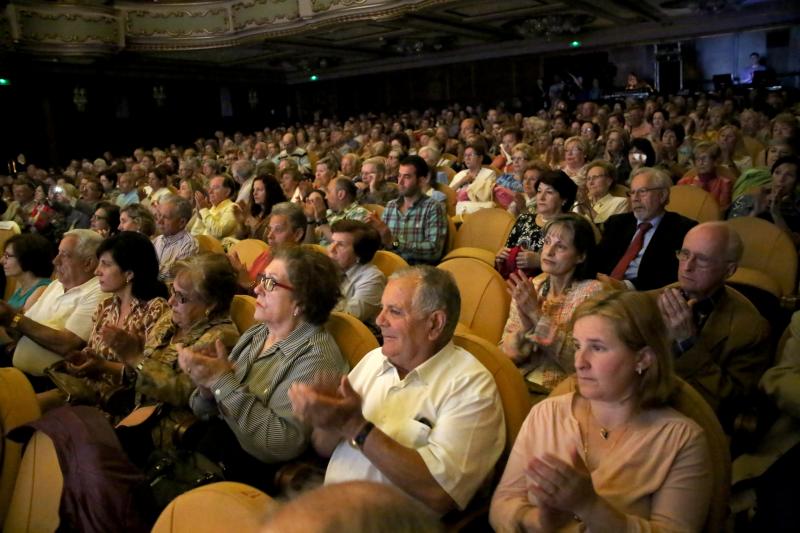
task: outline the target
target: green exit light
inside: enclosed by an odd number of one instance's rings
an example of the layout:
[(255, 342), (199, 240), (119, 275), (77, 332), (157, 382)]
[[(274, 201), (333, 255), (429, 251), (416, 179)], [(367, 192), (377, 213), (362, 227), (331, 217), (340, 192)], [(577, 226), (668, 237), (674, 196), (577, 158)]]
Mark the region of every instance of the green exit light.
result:
[(576, 48), (581, 46), (581, 42), (577, 40), (574, 40), (570, 42), (570, 47)]
[(0, 78), (0, 86), (7, 86), (11, 84), (10, 80), (5, 78)]
[(311, 80), (309, 81), (316, 81), (318, 80), (318, 76), (316, 75), (311, 75), (309, 79)]

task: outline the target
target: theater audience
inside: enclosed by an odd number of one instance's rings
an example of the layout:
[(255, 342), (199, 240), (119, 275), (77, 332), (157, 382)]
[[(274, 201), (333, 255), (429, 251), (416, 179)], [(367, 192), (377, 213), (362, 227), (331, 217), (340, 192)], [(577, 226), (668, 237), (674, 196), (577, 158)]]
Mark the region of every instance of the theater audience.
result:
[(490, 521), (496, 532), (560, 530), (623, 531), (665, 530), (699, 531), (703, 528), (711, 496), (710, 453), (701, 427), (669, 406), (676, 385), (667, 337), (653, 299), (639, 292), (617, 292), (590, 300), (575, 311), (574, 338), (577, 391), (549, 398), (534, 406), (522, 426), (491, 505)]
[(89, 338), (93, 326), (92, 317), (99, 303), (107, 297), (94, 274), (97, 264), (96, 252), (102, 241), (102, 237), (92, 230), (71, 230), (64, 235), (58, 247), (58, 253), (53, 261), (55, 269), (56, 280), (49, 284), (36, 303), (23, 314), (4, 302), (0, 301), (0, 323), (11, 334), (19, 337), (13, 357), (13, 365), (28, 375), (36, 389), (40, 390), (50, 382), (42, 377), (45, 368), (63, 359), (69, 352), (83, 348)]
[(724, 222), (709, 222), (693, 227), (686, 235), (678, 252), (678, 281), (658, 292), (658, 306), (673, 345), (676, 372), (699, 392), (717, 413), (724, 429), (731, 432), (735, 417), (754, 401), (756, 386), (770, 359), (769, 327), (767, 322), (747, 299), (735, 290), (725, 285), (725, 281), (735, 272), (742, 254), (743, 245), (740, 236)]
[(704, 142), (695, 145), (693, 156), (693, 166), (685, 176), (678, 181), (677, 185), (691, 185), (699, 187), (710, 193), (717, 202), (721, 210), (725, 211), (730, 207), (732, 195), (733, 180), (729, 176), (736, 176), (730, 171), (719, 165), (720, 149), (718, 145)]
[(419, 156), (407, 156), (400, 164), (399, 189), (400, 197), (388, 203), (381, 217), (371, 214), (367, 221), (378, 230), (385, 248), (400, 255), (410, 264), (426, 263), (435, 264), (442, 257), (447, 231), (447, 223), (444, 208), (437, 202), (423, 193), (419, 181), (428, 174), (427, 164)]
[(386, 181), (386, 175), (385, 158), (379, 156), (366, 159), (361, 167), (361, 183), (356, 183), (359, 188), (359, 202), (366, 204), (376, 204), (385, 206), (388, 202), (397, 198), (399, 193), (397, 185)]
[(197, 254), (200, 249), (196, 238), (189, 234), (186, 228), (192, 215), (192, 206), (188, 201), (177, 195), (170, 194), (162, 197), (155, 209), (157, 225), (160, 234), (152, 241), (155, 250), (159, 266), (159, 279), (163, 281), (170, 281), (173, 277), (171, 270), (174, 263)]
[(549, 171), (541, 173), (535, 187), (536, 195), (536, 212), (526, 211), (519, 216), (511, 230), (504, 246), (498, 253), (495, 260), (496, 269), (505, 277), (519, 269), (531, 275), (540, 270), (540, 252), (544, 236), (543, 229), (547, 222), (559, 214), (569, 212), (576, 198), (577, 186), (563, 171)]
[(513, 301), (501, 341), (501, 348), (521, 369), (527, 380), (532, 394), (545, 395), (571, 371), (574, 351), (569, 338), (571, 320), (574, 310), (585, 300), (603, 289), (602, 284), (595, 279), (595, 239), (593, 230), (587, 219), (575, 214), (562, 214), (553, 218), (544, 228), (541, 255), (541, 275), (531, 279), (521, 272), (511, 273), (507, 283)]
[(720, 164), (729, 170), (737, 178), (745, 171), (753, 166), (752, 157), (749, 155), (740, 132), (736, 125), (728, 124), (722, 126), (719, 130), (717, 140), (717, 144), (720, 149)]
[(167, 169), (161, 165), (152, 169), (148, 174), (148, 186), (151, 192), (143, 199), (141, 200), (141, 204), (149, 208), (153, 211), (155, 207), (163, 196), (171, 193), (168, 187), (169, 179), (169, 175)]
[(564, 146), (564, 160), (561, 166), (561, 170), (565, 172), (578, 186), (583, 185), (584, 179), (584, 166), (586, 162), (589, 149), (588, 143), (584, 138), (575, 136), (566, 140)]
[(479, 142), (474, 142), (467, 145), (464, 151), (464, 164), (465, 168), (456, 174), (449, 185), (457, 193), (456, 213), (461, 214), (470, 213), (482, 208), (493, 207), (493, 190), (497, 177), (494, 170), (482, 166), (483, 159), (486, 154), (485, 144)]
[(338, 270), (330, 258), (315, 251), (295, 247), (279, 249), (260, 277), (256, 290), (257, 300), (254, 318), (258, 323), (243, 334), (229, 355), (220, 342), (208, 350), (179, 348), (179, 364), (197, 386), (190, 399), (190, 405), (196, 415), (210, 424), (205, 446), (199, 449), (211, 459), (226, 466), (226, 479), (237, 480), (260, 486), (271, 483), (270, 465), (290, 460), (302, 453), (309, 442), (310, 429), (294, 416), (287, 392), (292, 383), (310, 384), (322, 374), (338, 374), (346, 370), (347, 366), (333, 338), (323, 327), (340, 296)]
[(236, 212), (240, 207), (231, 200), (235, 191), (235, 184), (231, 177), (216, 176), (210, 180), (208, 187), (208, 198), (200, 191), (195, 191), (195, 207), (198, 215), (194, 225), (190, 229), (191, 235), (208, 235), (220, 240), (233, 235), (237, 227), (237, 216)]
[(779, 348), (775, 365), (765, 372), (760, 381), (759, 388), (765, 398), (760, 407), (757, 428), (764, 428), (756, 433), (759, 438), (752, 449), (736, 458), (732, 466), (732, 477), (733, 489), (732, 506), (734, 512), (741, 511), (748, 520), (747, 526), (754, 531), (779, 531), (792, 528), (798, 517), (798, 509), (793, 495), (800, 452), (800, 375), (800, 312), (794, 312), (787, 330), (786, 340)]
[(36, 205), (34, 201), (35, 193), (35, 186), (31, 181), (21, 178), (13, 182), (13, 201), (9, 203), (5, 211), (2, 215), (2, 220), (16, 222), (20, 229), (24, 229), (29, 222), (32, 212)]
[[(337, 222), (343, 220), (351, 220), (365, 222), (369, 216), (369, 211), (356, 202), (357, 187), (351, 180), (345, 177), (338, 177), (331, 180), (327, 186), (327, 193), (325, 197), (328, 207), (327, 213), (324, 213), (322, 219), (316, 219), (314, 232), (319, 244), (325, 246), (331, 242), (332, 226)], [(319, 215), (314, 213), (315, 217)]]
[[(117, 346), (126, 342), (132, 342), (141, 347), (152, 327), (167, 310), (167, 288), (158, 278), (158, 262), (153, 246), (148, 238), (136, 232), (122, 232), (104, 240), (97, 249), (98, 266), (95, 272), (101, 291), (112, 296), (98, 305), (91, 322), (93, 327), (86, 346), (79, 352), (73, 351), (66, 354), (65, 363), (50, 368), (47, 373), (65, 396), (64, 401), (94, 405), (113, 388), (127, 384), (129, 380), (123, 363), (116, 353)], [(81, 379), (69, 379), (70, 375)]]
[(249, 201), (249, 213), (239, 225), (237, 237), (241, 239), (251, 238), (265, 240), (265, 232), (270, 214), (274, 205), (287, 201), (278, 181), (272, 176), (268, 174), (260, 174), (253, 179)]
[(228, 253), (228, 257), (237, 275), (240, 287), (249, 293), (253, 291), (255, 281), (272, 259), (276, 250), (283, 247), (299, 245), (304, 242), (306, 230), (306, 218), (302, 208), (298, 205), (290, 202), (284, 202), (275, 205), (272, 209), (267, 225), (265, 237), (270, 249), (264, 251), (254, 260), (249, 268), (244, 265), (235, 250)]
[(122, 209), (120, 213), (120, 222), (118, 227), (119, 231), (133, 231), (141, 233), (147, 237), (151, 237), (155, 234), (156, 228), (155, 218), (150, 210), (139, 204), (130, 204)]
[(28, 311), (39, 298), (51, 282), (55, 252), (53, 245), (45, 238), (37, 234), (15, 234), (6, 241), (2, 261), (4, 273), (7, 280), (14, 280), (16, 288), (7, 302), (14, 309), (24, 312)]
[(184, 347), (199, 351), (210, 350), (219, 340), (227, 351), (234, 347), (240, 335), (228, 312), (236, 290), (236, 277), (228, 261), (220, 254), (199, 254), (174, 263), (175, 278), (170, 291), (169, 308), (148, 331), (143, 343), (119, 333), (114, 343), (115, 353), (126, 365), (126, 372), (133, 383), (141, 406), (160, 404), (158, 423), (147, 440), (146, 449), (140, 452), (145, 458), (152, 449), (171, 449), (179, 443), (179, 425), (174, 422), (184, 419), (190, 411), (188, 405), (190, 395), (195, 387), (190, 377), (178, 366), (178, 349)]
[(624, 184), (629, 185), (634, 175), (642, 168), (654, 167), (656, 164), (656, 154), (652, 144), (647, 138), (634, 138), (631, 143), (628, 153), (629, 175), (618, 175), (619, 182)]
[(616, 180), (616, 170), (614, 166), (603, 160), (594, 160), (585, 167), (585, 185), (579, 188), (574, 211), (586, 216), (596, 225), (602, 225), (611, 215), (630, 212), (630, 204), (628, 198), (612, 196), (610, 190)]
[(354, 480), (370, 480), (395, 485), (440, 515), (454, 508), (464, 509), (490, 473), (504, 447), (505, 433), (502, 405), (493, 377), (471, 354), (451, 342), (460, 311), (460, 295), (451, 274), (425, 265), (392, 274), (382, 297), (383, 308), (377, 319), (384, 341), (383, 347), (369, 352), (349, 374), (330, 388), (301, 382), (293, 385), (289, 393), (294, 413), (302, 420), (314, 427), (313, 444), (318, 453), (330, 457), (324, 484), (331, 485)]
[(766, 166), (755, 166), (743, 172), (736, 181), (733, 188), (732, 196), (734, 203), (744, 194), (756, 192), (761, 187), (769, 186), (772, 181), (771, 169), (779, 158), (795, 155), (795, 151), (791, 145), (782, 140), (771, 142), (766, 151)]
[(729, 217), (733, 218), (739, 216), (755, 216), (770, 221), (787, 233), (796, 245), (800, 244), (800, 190), (797, 185), (800, 168), (800, 159), (792, 156), (778, 158), (772, 166), (772, 181), (770, 186), (752, 190), (747, 194), (739, 197), (732, 207)]
[(676, 213), (665, 211), (672, 183), (668, 175), (660, 169), (643, 168), (634, 172), (629, 194), (632, 212), (610, 216), (605, 222), (604, 233), (598, 249), (599, 266), (598, 271), (606, 276), (600, 276), (603, 281), (613, 283), (621, 289), (623, 281), (626, 287), (644, 290), (659, 288), (675, 281), (678, 261), (674, 251), (680, 249), (684, 236), (697, 222)]
[(337, 160), (330, 156), (320, 160), (316, 163), (313, 186), (316, 189), (327, 190), (329, 182), (337, 176), (339, 168)]
[(381, 298), (386, 282), (384, 274), (371, 262), (376, 252), (381, 246), (380, 236), (373, 227), (363, 222), (344, 219), (331, 225), (331, 241), (327, 252), (343, 273), (343, 279), (340, 286), (342, 296), (334, 310), (347, 313), (357, 318), (374, 330), (376, 329), (375, 320), (381, 308)]
[(606, 132), (605, 152), (603, 158), (612, 164), (616, 169), (617, 176), (620, 183), (624, 183), (630, 175), (631, 168), (628, 157), (629, 147), (629, 141), (627, 132), (620, 128), (610, 127)]
[(524, 192), (523, 179), (525, 172), (529, 167), (530, 163), (534, 160), (534, 153), (532, 148), (526, 144), (517, 144), (511, 149), (512, 153), (509, 158), (510, 162), (511, 172), (505, 173), (498, 177), (494, 191), (494, 196), (497, 203), (504, 208), (508, 208), (513, 202), (517, 194)]
[(117, 233), (120, 220), (120, 211), (118, 206), (109, 202), (102, 201), (98, 203), (95, 211), (90, 220), (90, 229), (98, 233), (105, 238)]

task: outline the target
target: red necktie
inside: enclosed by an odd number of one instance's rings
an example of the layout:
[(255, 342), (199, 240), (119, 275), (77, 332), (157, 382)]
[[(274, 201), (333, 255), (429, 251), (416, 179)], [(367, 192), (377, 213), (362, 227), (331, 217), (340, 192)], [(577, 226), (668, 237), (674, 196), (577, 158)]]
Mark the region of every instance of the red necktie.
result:
[(629, 247), (612, 272), (610, 277), (619, 280), (623, 280), (627, 269), (633, 259), (638, 255), (642, 248), (644, 243), (644, 237), (647, 232), (652, 226), (652, 224), (648, 222), (644, 222), (638, 225), (637, 232)]

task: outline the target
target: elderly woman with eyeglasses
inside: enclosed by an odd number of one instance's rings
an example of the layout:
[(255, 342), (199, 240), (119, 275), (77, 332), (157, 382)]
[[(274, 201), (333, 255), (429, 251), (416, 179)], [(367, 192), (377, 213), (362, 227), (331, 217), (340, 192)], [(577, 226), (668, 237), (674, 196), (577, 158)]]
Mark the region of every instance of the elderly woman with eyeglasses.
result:
[(695, 146), (693, 155), (694, 167), (678, 181), (677, 185), (690, 185), (699, 187), (710, 193), (724, 212), (731, 206), (733, 181), (722, 172), (722, 167), (718, 166), (721, 151), (718, 145), (705, 142), (701, 142)]
[(616, 168), (609, 162), (602, 160), (594, 160), (586, 166), (586, 179), (584, 185), (579, 188), (574, 211), (588, 217), (596, 225), (603, 224), (610, 216), (631, 211), (630, 204), (627, 198), (612, 196), (610, 190), (616, 180)]
[(325, 375), (338, 376), (349, 369), (335, 342), (323, 326), (340, 297), (340, 273), (332, 260), (324, 254), (299, 247), (279, 248), (257, 281), (255, 319), (258, 323), (245, 332), (229, 355), (220, 343), (208, 350), (180, 349), (179, 362), (196, 386), (189, 402), (196, 416), (210, 422), (210, 427), (198, 450), (213, 460), (226, 465), (226, 478), (262, 486), (271, 479), (272, 465), (293, 459), (304, 451), (310, 440), (310, 429), (294, 417), (288, 395), (289, 386), (294, 382), (311, 383)]

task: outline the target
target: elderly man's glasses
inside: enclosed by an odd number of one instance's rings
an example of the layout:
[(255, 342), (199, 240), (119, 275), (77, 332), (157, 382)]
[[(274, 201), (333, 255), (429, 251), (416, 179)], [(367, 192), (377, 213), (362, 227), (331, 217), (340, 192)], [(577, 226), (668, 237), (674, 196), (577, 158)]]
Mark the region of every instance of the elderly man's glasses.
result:
[(275, 278), (261, 274), (256, 278), (255, 286), (260, 285), (264, 291), (268, 292), (272, 292), (276, 286), (290, 291), (294, 291), (294, 287), (278, 282)]
[(628, 191), (628, 196), (633, 197), (641, 196), (656, 190), (661, 190), (665, 187), (646, 187)]
[(685, 263), (694, 258), (696, 268), (701, 269), (709, 269), (719, 263), (717, 259), (700, 254), (694, 254), (690, 251), (686, 249), (676, 250), (676, 256), (679, 261)]

